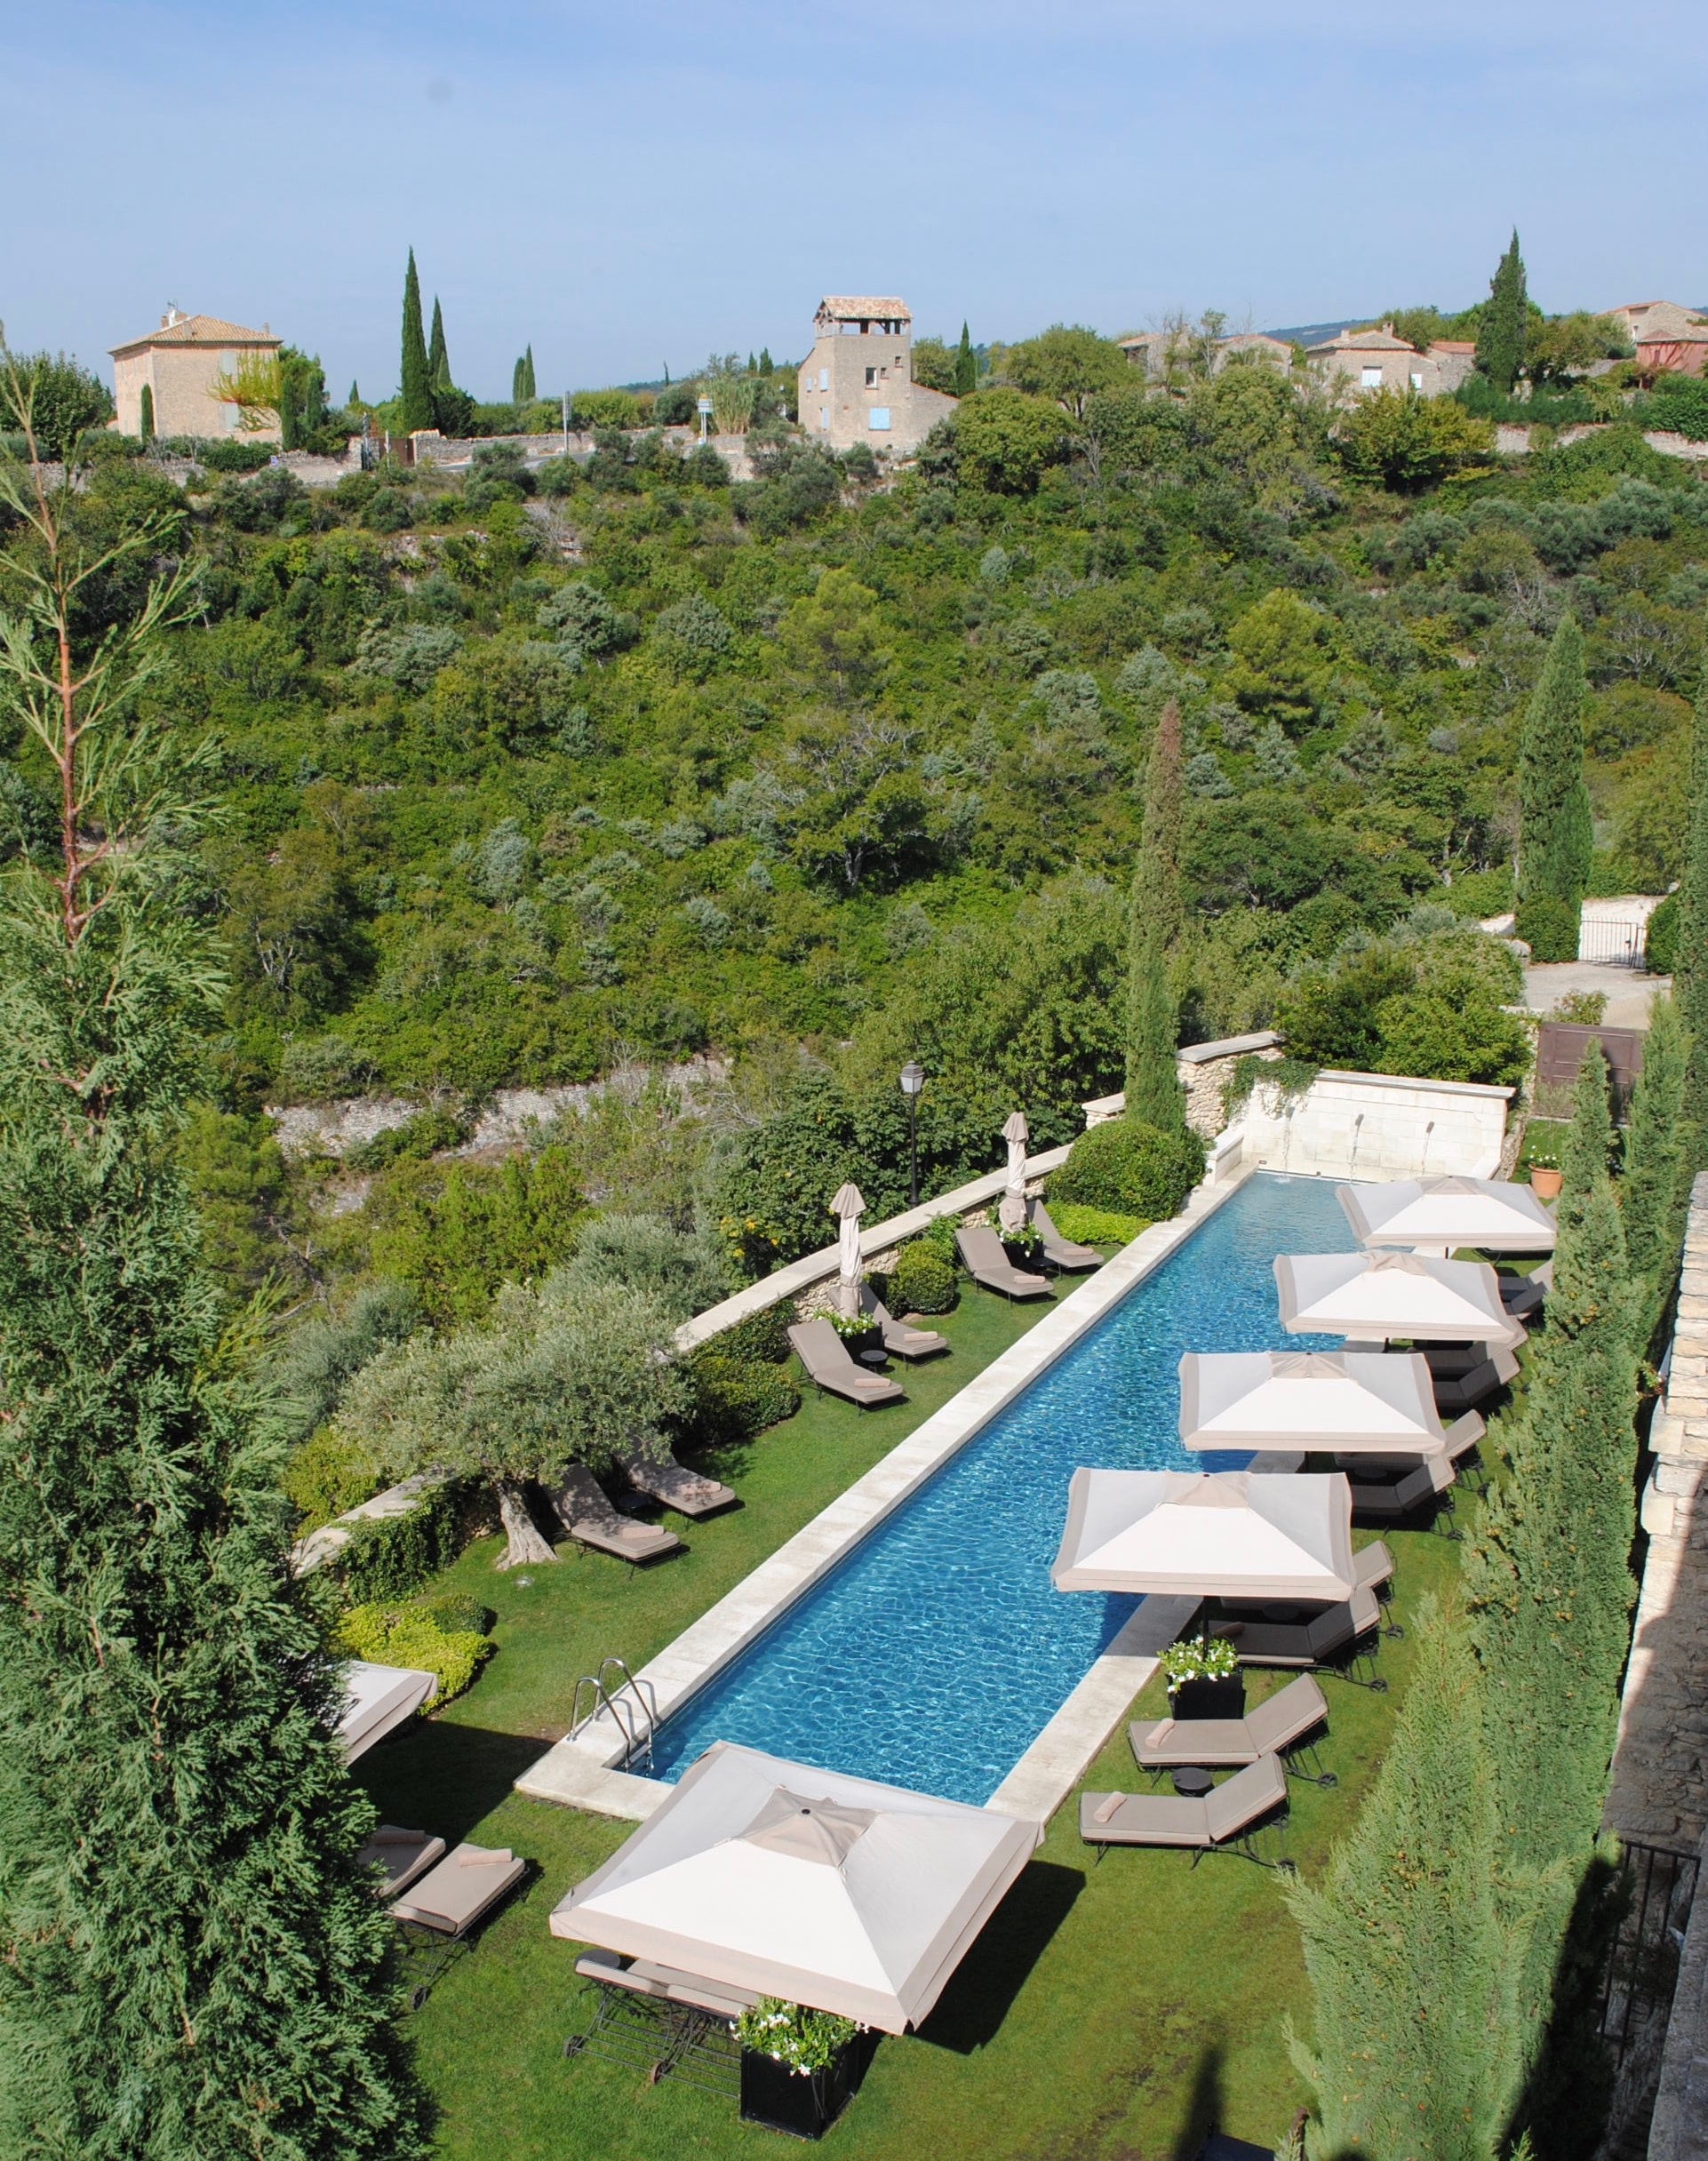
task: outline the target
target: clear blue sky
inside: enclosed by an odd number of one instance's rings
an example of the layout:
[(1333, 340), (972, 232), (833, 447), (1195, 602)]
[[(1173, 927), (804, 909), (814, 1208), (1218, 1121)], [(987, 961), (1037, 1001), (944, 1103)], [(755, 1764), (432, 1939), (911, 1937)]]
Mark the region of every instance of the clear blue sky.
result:
[(728, 0), (710, 10), (527, 1), (487, 6), (303, 0), (256, 12), (183, 0), (14, 2), (0, 20), (7, 118), (0, 135), (0, 316), (15, 347), (62, 347), (106, 369), (105, 348), (152, 325), (165, 303), (259, 323), (323, 355), (331, 392), (386, 395), (396, 385), (402, 267), (412, 242), (427, 297), (442, 296), (456, 377), (479, 396), (507, 395), (511, 360), (531, 340), (541, 392), (687, 371), (714, 347), (801, 357), (822, 291), (900, 292), (924, 331), (1012, 338), (1059, 319), (1121, 332), (1177, 307), (1220, 307), (1238, 327), (1312, 322), (1416, 300), (1457, 306), (1479, 296), (1516, 220), (1536, 299), (1551, 308), (1659, 297), (1707, 302), (1700, 108), (1708, 81), (1708, 13), (1696, 0), (932, 0), (907, 8), (832, 0)]

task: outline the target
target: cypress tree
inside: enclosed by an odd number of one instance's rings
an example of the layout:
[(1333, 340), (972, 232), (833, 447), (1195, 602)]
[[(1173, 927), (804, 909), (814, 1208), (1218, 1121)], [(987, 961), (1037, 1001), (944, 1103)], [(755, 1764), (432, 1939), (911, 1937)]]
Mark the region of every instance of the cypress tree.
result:
[(531, 403), (538, 396), (534, 361), (531, 343), (525, 348), (523, 363), (523, 397), (524, 402)]
[(1515, 228), (1508, 250), (1504, 253), (1490, 285), (1490, 299), (1485, 307), (1477, 341), (1476, 367), (1503, 395), (1510, 395), (1524, 364), (1528, 329), (1528, 298), (1526, 275)]
[(759, 355), (758, 370), (761, 377), (770, 377), (774, 371), (774, 363), (767, 347), (762, 347)]
[(1632, 1094), (1618, 1193), (1626, 1253), (1633, 1292), (1633, 1348), (1640, 1359), (1647, 1353), (1666, 1302), (1681, 1242), (1684, 1196), (1684, 1136), (1681, 1130), (1686, 1047), (1677, 1008), (1671, 999), (1656, 999), (1652, 1008), (1642, 1069)]
[(427, 355), (429, 379), (435, 386), (450, 383), (451, 379), (440, 300), (435, 294)]
[(518, 404), (523, 402), (524, 395), (523, 383), (524, 378), (523, 359), (519, 357), (513, 364), (511, 392), (511, 403)]
[(347, 402), (347, 409), (355, 409), (362, 403), (357, 380), (353, 379)]
[(1680, 889), (1680, 923), (1672, 989), (1688, 1045), (1683, 1106), (1686, 1178), (1708, 1167), (1708, 664), (1704, 666), (1693, 720), (1687, 829)]
[(1496, 1786), (1484, 1742), (1478, 1677), (1460, 1617), (1422, 1602), (1416, 1667), (1373, 1789), (1334, 1847), (1320, 1885), (1291, 1878), (1285, 1895), (1300, 1928), (1314, 2005), (1314, 2046), (1289, 2033), (1294, 2061), (1315, 2090), (1318, 2109), (1305, 2142), (1313, 2161), (1359, 2152), (1393, 2160), (1492, 2161), (1524, 2075), (1526, 2035), (1518, 1990), (1531, 1902), (1527, 1886), (1502, 1875)]
[(964, 320), (954, 361), (954, 392), (958, 398), (971, 395), (977, 387), (977, 358), (971, 345), (967, 323)]
[(1569, 611), (1560, 621), (1542, 674), (1527, 708), (1520, 741), (1518, 774), (1520, 817), (1517, 874), (1517, 933), (1529, 942), (1538, 961), (1566, 961), (1576, 958), (1582, 901), (1588, 881), (1592, 844), (1590, 803), (1583, 776), (1584, 745), (1582, 718), (1585, 685), (1582, 632)]
[(1169, 700), (1160, 717), (1147, 762), (1141, 839), (1129, 902), (1128, 1014), (1125, 1081), (1127, 1117), (1166, 1131), (1185, 1129), (1185, 1103), (1176, 1069), (1177, 1013), (1168, 979), (1168, 961), (1183, 923), (1178, 864), (1182, 816), (1182, 736), (1177, 706)]
[(434, 424), (433, 379), (423, 328), (419, 283), (411, 248), (409, 254), (403, 298), (400, 400), (403, 411), (403, 426), (405, 432), (430, 428)]
[[(30, 530), (31, 549), (0, 561), (0, 607), (18, 641), (0, 642), (0, 700), (54, 770), (66, 813), (52, 862), (15, 861), (0, 897), (0, 2151), (128, 2161), (233, 2161), (264, 2154), (309, 2161), (419, 2154), (413, 2093), (388, 2036), (387, 1924), (354, 1855), (375, 1821), (328, 1726), (338, 1693), (315, 1614), (286, 1567), (288, 1529), (263, 1407), (242, 1378), (219, 1301), (199, 1269), (198, 1235), (171, 1139), (197, 1082), (196, 1033), (217, 1022), (224, 985), (209, 937), (178, 903), (180, 835), (196, 833), (209, 762), (134, 694), (161, 663), (160, 634), (195, 608), (193, 580), (174, 575), (99, 648), (82, 626), (91, 578), (110, 581), (110, 559), (81, 561), (55, 507), (4, 463), (0, 498)], [(166, 543), (153, 524), (117, 544), (117, 557), (146, 564)], [(34, 656), (62, 656), (45, 677)]]
[(140, 438), (145, 443), (152, 441), (156, 433), (154, 401), (151, 385), (145, 382), (141, 387), (140, 405)]

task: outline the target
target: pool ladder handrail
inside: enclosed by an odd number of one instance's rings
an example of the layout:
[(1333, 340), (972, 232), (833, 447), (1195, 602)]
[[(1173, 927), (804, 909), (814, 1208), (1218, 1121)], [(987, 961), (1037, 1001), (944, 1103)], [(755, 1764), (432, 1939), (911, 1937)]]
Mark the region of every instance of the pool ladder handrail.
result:
[[(657, 1719), (657, 1700), (652, 1683), (637, 1680), (620, 1656), (606, 1655), (595, 1673), (582, 1675), (576, 1682), (568, 1740), (571, 1742), (607, 1713), (625, 1743), (619, 1767), (630, 1772), (640, 1760), (647, 1775), (651, 1772), (652, 1739)], [(619, 1677), (614, 1689), (608, 1685), (606, 1676), (611, 1669)], [(587, 1710), (582, 1710), (582, 1689), (592, 1692)]]

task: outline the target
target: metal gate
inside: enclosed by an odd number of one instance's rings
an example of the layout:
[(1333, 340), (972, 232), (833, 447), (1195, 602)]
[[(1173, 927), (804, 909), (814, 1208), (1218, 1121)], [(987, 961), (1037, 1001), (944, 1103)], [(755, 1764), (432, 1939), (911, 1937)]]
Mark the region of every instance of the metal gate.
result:
[(1608, 921), (1584, 917), (1580, 922), (1577, 960), (1640, 969), (1644, 964), (1648, 924), (1646, 917)]
[(1608, 2116), (1599, 2153), (1608, 2161), (1644, 2161), (1683, 1944), (1696, 1886), (1698, 1856), (1628, 1842), (1623, 1844), (1620, 1866), (1625, 1896), (1623, 1918), (1604, 1974), (1598, 2023), (1616, 2068)]

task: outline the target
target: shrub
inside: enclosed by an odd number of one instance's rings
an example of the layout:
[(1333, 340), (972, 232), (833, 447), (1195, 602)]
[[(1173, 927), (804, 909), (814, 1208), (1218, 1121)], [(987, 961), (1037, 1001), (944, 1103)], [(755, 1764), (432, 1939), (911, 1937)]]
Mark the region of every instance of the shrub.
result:
[(441, 1630), (448, 1633), (467, 1632), (485, 1636), (490, 1634), (497, 1615), (491, 1610), (474, 1597), (460, 1593), (443, 1593), (411, 1601), (411, 1609), (427, 1615)]
[(702, 682), (726, 655), (734, 638), (730, 625), (719, 610), (701, 594), (692, 593), (662, 611), (655, 620), (651, 631), (652, 644), (666, 666), (678, 680)]
[(1051, 1218), (1065, 1240), (1100, 1247), (1127, 1245), (1148, 1226), (1145, 1217), (1064, 1202), (1051, 1208)]
[(1540, 894), (1522, 901), (1517, 913), (1516, 935), (1530, 945), (1533, 957), (1538, 963), (1576, 960), (1578, 952), (1580, 910), (1570, 902), (1552, 895)]
[(1089, 1130), (1074, 1142), (1066, 1164), (1051, 1176), (1050, 1199), (1161, 1221), (1176, 1216), (1204, 1170), (1205, 1144), (1196, 1132), (1169, 1133), (1124, 1119), (1111, 1120)]
[(686, 1423), (686, 1437), (692, 1447), (711, 1449), (752, 1436), (794, 1415), (802, 1404), (800, 1390), (786, 1372), (776, 1365), (725, 1355), (714, 1349), (696, 1353), (686, 1365), (694, 1397)]
[(740, 1361), (777, 1364), (785, 1363), (791, 1353), (786, 1334), (791, 1308), (779, 1302), (747, 1318), (715, 1338), (715, 1352)]
[(632, 428), (639, 425), (641, 414), (637, 399), (633, 393), (618, 389), (574, 392), (571, 401), (571, 422), (579, 428), (605, 427), (618, 429)]
[(915, 1240), (903, 1248), (890, 1278), (889, 1296), (898, 1312), (940, 1315), (953, 1310), (957, 1299), (955, 1268), (924, 1240)]
[(1648, 921), (1646, 943), (1646, 966), (1652, 974), (1671, 976), (1676, 967), (1680, 931), (1680, 905), (1677, 894), (1669, 894), (1652, 913)]
[(355, 1440), (331, 1426), (323, 1426), (292, 1453), (280, 1482), (283, 1492), (299, 1511), (299, 1535), (313, 1531), (371, 1496), (377, 1482), (367, 1452)]
[(429, 1489), (406, 1514), (391, 1519), (363, 1522), (354, 1528), (350, 1540), (332, 1564), (349, 1595), (356, 1602), (405, 1597), (456, 1559), (464, 1540), (467, 1488), (457, 1480)]
[(477, 1630), (446, 1630), (426, 1606), (390, 1607), (383, 1604), (369, 1604), (345, 1613), (334, 1633), (334, 1648), (357, 1659), (435, 1673), (440, 1684), (433, 1702), (435, 1709), (466, 1691), (495, 1647)]
[(466, 1123), (449, 1110), (427, 1110), (347, 1149), (343, 1159), (348, 1168), (360, 1173), (372, 1172), (398, 1160), (424, 1160), (441, 1151), (457, 1147), (466, 1136)]

